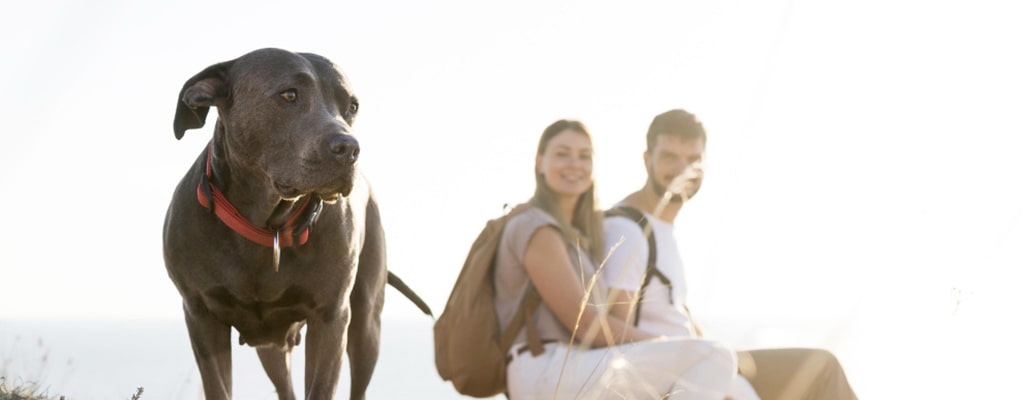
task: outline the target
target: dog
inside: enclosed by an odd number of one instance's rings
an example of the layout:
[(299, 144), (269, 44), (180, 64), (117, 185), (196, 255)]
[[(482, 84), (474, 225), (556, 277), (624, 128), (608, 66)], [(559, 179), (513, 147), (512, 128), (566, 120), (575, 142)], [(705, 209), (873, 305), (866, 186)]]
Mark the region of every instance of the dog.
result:
[(179, 182), (166, 213), (163, 234), (163, 252), (168, 275), (182, 297), (186, 325), (207, 400), (230, 399), (232, 391), (230, 328), (238, 330), (240, 343), (253, 346), (280, 399), (295, 399), (289, 366), (292, 349), (301, 343), (301, 329), (305, 327), (305, 399), (331, 399), (337, 388), (344, 351), (348, 354), (351, 372), (350, 399), (363, 399), (377, 361), (385, 284), (391, 284), (431, 316), (428, 306), (386, 267), (385, 239), (377, 203), (366, 179), (356, 170), (361, 147), (351, 131), (360, 104), (345, 74), (326, 57), (266, 47), (208, 67), (187, 80), (179, 93), (173, 125), (177, 140), (188, 130), (204, 127), (210, 107), (216, 107), (218, 116), (211, 141)]

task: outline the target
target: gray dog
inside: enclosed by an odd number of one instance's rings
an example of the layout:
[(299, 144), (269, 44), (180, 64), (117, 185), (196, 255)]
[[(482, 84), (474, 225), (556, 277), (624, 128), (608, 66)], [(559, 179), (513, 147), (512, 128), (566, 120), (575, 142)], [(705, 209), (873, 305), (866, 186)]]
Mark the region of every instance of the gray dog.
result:
[(377, 360), (385, 282), (393, 285), (430, 315), (429, 308), (386, 268), (384, 235), (377, 205), (369, 186), (356, 169), (360, 148), (350, 129), (360, 105), (344, 74), (330, 60), (314, 54), (294, 53), (278, 49), (260, 49), (233, 60), (212, 65), (186, 81), (180, 93), (173, 126), (179, 140), (187, 130), (203, 127), (210, 107), (217, 107), (218, 118), (211, 142), (178, 184), (166, 215), (163, 235), (166, 270), (182, 296), (187, 328), (207, 399), (230, 399), (232, 388), (230, 336), (232, 326), (238, 331), (241, 343), (253, 346), (280, 399), (295, 399), (289, 368), (292, 349), (300, 343), (302, 326), (306, 327), (305, 395), (307, 399), (331, 399), (336, 391), (344, 350), (351, 364), (351, 399), (363, 399)]

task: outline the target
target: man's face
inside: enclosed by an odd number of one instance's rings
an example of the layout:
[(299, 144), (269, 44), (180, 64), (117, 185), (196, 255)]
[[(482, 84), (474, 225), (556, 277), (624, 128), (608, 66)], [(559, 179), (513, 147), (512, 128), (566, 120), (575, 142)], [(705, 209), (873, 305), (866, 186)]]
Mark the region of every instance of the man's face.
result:
[(703, 177), (703, 163), (705, 144), (703, 139), (682, 139), (675, 135), (663, 134), (656, 137), (655, 145), (649, 152), (645, 152), (644, 157), (647, 168), (649, 184), (658, 196), (662, 196), (675, 178), (681, 175), (687, 176), (684, 188), (680, 193), (673, 193), (672, 202), (683, 202), (683, 192), (686, 199), (692, 198), (700, 188)]

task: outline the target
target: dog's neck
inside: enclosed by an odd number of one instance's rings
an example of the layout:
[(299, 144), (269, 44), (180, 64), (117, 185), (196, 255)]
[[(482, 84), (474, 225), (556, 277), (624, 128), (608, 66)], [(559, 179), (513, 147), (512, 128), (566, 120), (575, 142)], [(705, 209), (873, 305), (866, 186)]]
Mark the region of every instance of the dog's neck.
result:
[(211, 168), (211, 182), (219, 188), (229, 202), (253, 225), (273, 230), (282, 227), (293, 213), (302, 203), (305, 196), (289, 199), (282, 198), (266, 181), (254, 178), (261, 175), (239, 168), (232, 168), (226, 156), (220, 146), (215, 145), (209, 160)]

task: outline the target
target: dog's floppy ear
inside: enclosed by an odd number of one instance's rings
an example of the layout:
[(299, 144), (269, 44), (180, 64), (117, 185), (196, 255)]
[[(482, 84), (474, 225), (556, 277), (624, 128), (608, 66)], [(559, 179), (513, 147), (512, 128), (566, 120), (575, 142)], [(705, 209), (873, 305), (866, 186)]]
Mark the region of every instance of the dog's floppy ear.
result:
[(222, 100), (227, 97), (228, 89), (227, 74), (233, 60), (211, 65), (185, 82), (179, 94), (174, 121), (174, 129), (175, 137), (180, 140), (183, 136), (186, 130), (204, 127), (210, 107), (216, 105), (218, 100)]

